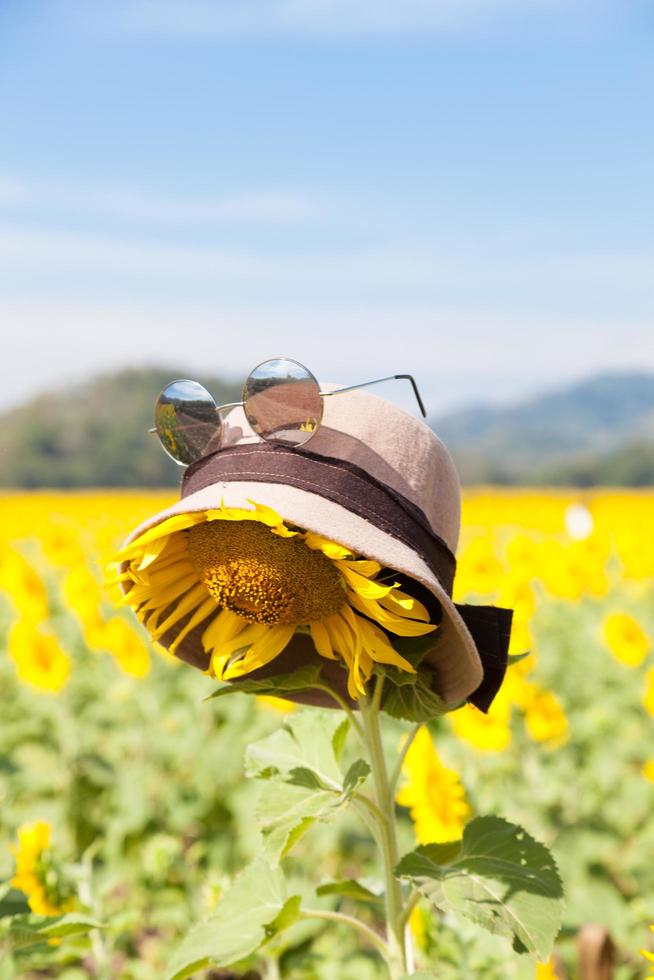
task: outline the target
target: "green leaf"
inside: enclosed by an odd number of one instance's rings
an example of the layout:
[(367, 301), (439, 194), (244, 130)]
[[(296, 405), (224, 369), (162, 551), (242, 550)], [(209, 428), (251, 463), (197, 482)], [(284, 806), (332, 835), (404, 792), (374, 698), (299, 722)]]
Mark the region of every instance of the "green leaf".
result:
[(297, 922), (300, 917), (301, 911), (301, 897), (297, 895), (288, 898), (279, 914), (272, 923), (266, 926), (266, 934), (270, 938), (293, 925)]
[(0, 925), (0, 946), (5, 953), (44, 943), (51, 939), (84, 934), (95, 928), (101, 928), (102, 924), (86, 915), (75, 913), (69, 913), (58, 917), (25, 914), (13, 916), (2, 921)]
[(320, 667), (316, 665), (305, 665), (294, 672), (263, 678), (246, 678), (226, 684), (204, 699), (205, 701), (223, 697), (235, 693), (244, 693), (257, 695), (278, 696), (285, 693), (291, 693), (313, 687), (320, 682)]
[(349, 798), (367, 778), (371, 772), (371, 767), (364, 759), (357, 759), (349, 767), (343, 781), (343, 793), (345, 797)]
[(350, 727), (350, 723), (348, 718), (343, 718), (332, 736), (332, 747), (335, 760), (340, 763), (344, 747)]
[(263, 836), (265, 853), (272, 862), (280, 861), (316, 820), (331, 820), (338, 809), (345, 805), (370, 772), (368, 764), (360, 759), (352, 764), (344, 779), (337, 761), (349, 724), (337, 713), (311, 710), (294, 716), (284, 727), (249, 747), (246, 753), (246, 775), (262, 780), (257, 809), (257, 817)]
[(530, 837), (522, 828), (497, 817), (481, 817), (470, 822), (465, 828), (459, 856), (446, 865), (435, 863), (433, 845), (416, 849), (401, 860), (396, 870), (397, 876), (410, 879), (432, 904), (442, 911), (452, 910), (466, 916), (489, 931), (512, 939), (516, 948), (522, 947), (542, 960), (546, 959), (559, 929), (562, 911), (562, 887), (556, 864), (547, 848)]
[(433, 862), (440, 865), (449, 864), (458, 857), (461, 852), (462, 844), (461, 840), (442, 843), (431, 843), (426, 845), (422, 845), (416, 850), (425, 855)]
[(400, 980), (434, 980), (437, 976), (437, 974), (431, 972), (425, 971), (419, 971), (419, 972), (408, 975), (403, 976)]
[(520, 654), (508, 655), (508, 659), (507, 666), (510, 667), (514, 665), (523, 660), (531, 655), (531, 651), (527, 651)]
[(165, 980), (183, 980), (199, 970), (214, 966), (226, 967), (252, 954), (275, 934), (295, 921), (299, 912), (299, 897), (286, 898), (284, 881), (280, 870), (270, 868), (264, 860), (257, 859), (241, 873), (221, 900), (216, 915), (191, 930), (171, 958)]
[(411, 663), (413, 667), (418, 668), (424, 659), (426, 655), (434, 646), (435, 638), (433, 633), (421, 636), (411, 637), (393, 637), (391, 642), (394, 649), (402, 656)]
[(348, 898), (369, 904), (379, 904), (383, 902), (383, 896), (378, 895), (373, 892), (355, 880), (351, 879), (346, 880), (326, 883), (316, 889), (316, 896), (332, 895), (336, 895)]
[(24, 893), (11, 887), (10, 883), (5, 883), (0, 889), (0, 918), (22, 914), (29, 914), (30, 908), (26, 897)]
[(413, 678), (412, 682), (395, 683), (390, 675), (386, 672), (387, 681), (385, 685), (382, 706), (384, 711), (395, 718), (416, 722), (425, 722), (456, 709), (460, 704), (455, 705), (446, 703), (438, 694), (431, 690), (432, 672), (422, 671), (416, 675), (404, 675)]
[(263, 837), (265, 853), (272, 862), (277, 862), (284, 857), (316, 820), (329, 821), (341, 807), (347, 803), (349, 796), (333, 790), (319, 790), (289, 783), (279, 779), (271, 779), (262, 783), (256, 813)]
[(334, 751), (334, 738), (338, 745), (339, 731), (342, 725), (342, 716), (337, 712), (321, 712), (314, 709), (296, 714), (280, 729), (248, 747), (245, 757), (245, 771), (247, 776), (257, 778), (288, 777), (294, 769), (311, 770), (322, 786), (331, 786), (340, 792), (342, 777)]
[(283, 780), (291, 785), (301, 786), (307, 789), (314, 790), (324, 790), (333, 791), (332, 787), (323, 783), (316, 773), (312, 770), (305, 767), (298, 767), (291, 770)]

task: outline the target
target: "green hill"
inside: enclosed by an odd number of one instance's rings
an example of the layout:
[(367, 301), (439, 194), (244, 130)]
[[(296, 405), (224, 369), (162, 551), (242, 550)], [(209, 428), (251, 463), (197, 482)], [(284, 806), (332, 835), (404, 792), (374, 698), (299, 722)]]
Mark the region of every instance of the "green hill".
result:
[[(477, 406), (432, 420), (432, 427), (451, 449), (464, 483), (501, 483), (590, 485), (654, 485), (654, 375), (634, 372), (602, 375), (505, 407)], [(172, 376), (170, 369), (147, 368), (126, 370), (100, 377), (80, 385), (45, 395), (0, 416), (0, 486), (22, 488), (70, 488), (94, 486), (177, 486), (182, 472), (162, 451), (156, 438), (149, 434), (155, 397)], [(220, 403), (239, 399), (239, 386), (214, 378), (198, 378)]]
[[(104, 376), (64, 391), (44, 395), (2, 416), (0, 427), (0, 485), (7, 487), (37, 488), (42, 487), (65, 488), (96, 486), (175, 486), (180, 482), (181, 469), (163, 453), (157, 438), (146, 431), (152, 426), (153, 404), (162, 386), (173, 379), (170, 369), (129, 369)], [(219, 379), (197, 378), (211, 392), (218, 403), (240, 399), (239, 387)]]
[(599, 483), (654, 484), (654, 375), (642, 371), (599, 375), (505, 407), (476, 406), (432, 420), (431, 425), (452, 452), (464, 482), (521, 483)]

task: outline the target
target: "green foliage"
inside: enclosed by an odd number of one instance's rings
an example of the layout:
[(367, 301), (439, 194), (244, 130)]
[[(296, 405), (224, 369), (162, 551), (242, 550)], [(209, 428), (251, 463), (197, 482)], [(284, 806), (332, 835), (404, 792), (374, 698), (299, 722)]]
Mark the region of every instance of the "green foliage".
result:
[(53, 917), (22, 914), (0, 919), (0, 951), (5, 955), (28, 947), (46, 944), (50, 941), (78, 935), (86, 935), (91, 929), (100, 928), (101, 923), (86, 915), (75, 913), (70, 913)]
[(415, 722), (427, 722), (460, 706), (448, 704), (432, 690), (433, 675), (431, 671), (421, 665), (428, 651), (433, 648), (434, 641), (433, 636), (429, 635), (414, 637), (394, 637), (392, 642), (395, 649), (418, 670), (415, 675), (391, 666), (384, 666), (383, 671), (385, 681), (382, 702), (383, 710), (393, 718)]
[(264, 679), (256, 678), (246, 678), (223, 685), (210, 695), (207, 700), (219, 698), (235, 693), (239, 693), (273, 696), (280, 696), (314, 687), (320, 682), (320, 668), (316, 665), (306, 665), (293, 672), (271, 676)]
[[(482, 817), (473, 820), (466, 826), (460, 848), (455, 854), (452, 848), (447, 854), (442, 848), (420, 847), (402, 859), (396, 870), (399, 876), (409, 879), (438, 910), (459, 912), (490, 931), (513, 939), (516, 951), (536, 954), (541, 959), (547, 958), (561, 923), (563, 891), (557, 868), (548, 849), (530, 837), (523, 829), (497, 817)], [(448, 863), (440, 864), (434, 859), (446, 857)]]
[(202, 968), (212, 966), (229, 966), (251, 955), (280, 930), (292, 924), (298, 913), (298, 897), (287, 898), (282, 871), (269, 868), (263, 860), (258, 859), (237, 877), (236, 881), (222, 899), (215, 916), (191, 929), (167, 966), (166, 980), (184, 980)]
[(376, 905), (380, 904), (382, 900), (381, 896), (376, 894), (357, 881), (350, 879), (341, 881), (325, 883), (316, 889), (317, 896), (334, 895), (352, 899), (358, 902)]
[(412, 682), (396, 685), (390, 685), (385, 689), (383, 701), (383, 708), (385, 712), (394, 718), (416, 722), (427, 722), (460, 706), (448, 704), (437, 694), (431, 689), (432, 679), (432, 673), (423, 669), (416, 675), (405, 675), (412, 678)]
[(274, 863), (285, 856), (316, 820), (329, 821), (346, 805), (369, 774), (370, 768), (363, 759), (354, 760), (343, 776), (340, 763), (348, 722), (343, 720), (340, 712), (327, 712), (308, 710), (293, 717), (283, 728), (248, 748), (245, 760), (246, 775), (261, 781), (256, 816), (263, 835), (265, 853)]
[[(63, 860), (88, 865), (91, 918), (101, 923), (96, 951), (86, 933), (66, 938), (60, 945), (27, 945), (3, 961), (1, 980), (53, 975), (63, 980), (85, 980), (103, 960), (121, 980), (161, 980), (185, 937), (222, 909), (233, 877), (261, 848), (255, 817), (260, 791), (325, 795), (326, 817), (304, 816), (312, 832), (298, 835), (284, 863), (289, 888), (264, 924), (276, 933), (233, 971), (277, 969), (282, 980), (382, 980), (380, 957), (337, 924), (296, 919), (298, 902), (351, 913), (379, 928), (379, 904), (370, 897), (383, 892), (375, 853), (365, 831), (356, 799), (340, 803), (348, 771), (350, 787), (365, 774), (339, 712), (307, 711), (280, 716), (250, 697), (204, 701), (215, 683), (200, 673), (154, 655), (152, 673), (142, 681), (123, 675), (110, 656), (87, 651), (69, 614), (54, 601), (52, 623), (75, 662), (68, 686), (58, 697), (32, 690), (17, 680), (14, 665), (4, 653), (0, 660), (0, 680), (3, 690), (0, 821), (4, 840), (13, 842), (19, 823), (46, 818), (53, 826), (53, 847)], [(653, 785), (641, 776), (642, 764), (652, 756), (652, 720), (641, 701), (651, 657), (632, 670), (614, 661), (598, 637), (601, 616), (624, 607), (654, 634), (654, 609), (647, 586), (640, 584), (625, 597), (542, 604), (534, 620), (534, 680), (556, 693), (570, 721), (570, 737), (563, 749), (534, 741), (526, 731), (521, 710), (513, 708), (511, 746), (501, 753), (482, 753), (454, 736), (447, 715), (430, 723), (442, 761), (459, 771), (474, 813), (502, 813), (551, 847), (565, 882), (566, 902), (559, 948), (573, 977), (575, 931), (590, 920), (605, 923), (620, 949), (620, 980), (641, 980), (649, 971), (637, 951), (648, 943), (654, 890)], [(434, 970), (440, 980), (482, 976), (486, 980), (534, 980), (533, 960), (515, 953), (505, 935), (488, 933), (460, 914), (429, 912), (424, 898), (425, 935), (416, 951), (417, 976)], [(387, 716), (384, 731), (386, 754), (392, 760), (408, 726)], [(458, 855), (451, 845), (426, 845), (429, 861), (447, 872)], [(7, 890), (0, 900), (1, 915), (25, 914), (25, 900)], [(416, 844), (407, 810), (399, 811), (401, 854)], [(0, 847), (0, 879), (13, 876), (13, 859), (8, 847)], [(0, 645), (10, 624), (7, 609), (0, 601)], [(247, 746), (252, 779), (243, 779), (242, 756)], [(268, 742), (283, 721), (283, 742)], [(464, 889), (455, 894), (457, 908), (468, 903)], [(370, 777), (356, 791), (370, 793)]]
[[(3, 486), (31, 488), (50, 487), (127, 486), (150, 487), (179, 485), (180, 468), (162, 452), (157, 437), (147, 433), (152, 424), (155, 399), (163, 386), (174, 378), (189, 376), (181, 365), (178, 369), (166, 368), (131, 369), (99, 377), (81, 385), (41, 396), (25, 405), (3, 415), (0, 431), (0, 456), (3, 460), (0, 482)], [(240, 386), (217, 378), (197, 377), (219, 403), (232, 402), (240, 397)]]

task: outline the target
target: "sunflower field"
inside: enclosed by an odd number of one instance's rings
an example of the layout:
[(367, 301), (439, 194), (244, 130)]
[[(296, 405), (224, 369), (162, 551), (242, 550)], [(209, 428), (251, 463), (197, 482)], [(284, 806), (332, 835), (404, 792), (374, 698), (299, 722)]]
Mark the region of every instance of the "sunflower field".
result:
[[(284, 700), (240, 694), (208, 701), (217, 683), (152, 643), (129, 609), (115, 607), (117, 595), (104, 585), (104, 570), (131, 528), (172, 501), (168, 493), (4, 494), (0, 527), (0, 626), (2, 689), (0, 784), (3, 841), (0, 861), (0, 980), (47, 977), (157, 980), (168, 976), (183, 937), (216, 914), (230, 940), (269, 922), (255, 921), (262, 890), (277, 888), (273, 878), (238, 876), (259, 850), (262, 794), (252, 750), (280, 729), (300, 731), (314, 717), (328, 730), (335, 712), (297, 708)], [(514, 821), (552, 850), (566, 892), (562, 924), (551, 958), (522, 957), (503, 936), (482, 931), (467, 918), (448, 911), (437, 915), (417, 903), (409, 920), (417, 962), (441, 980), (579, 980), (595, 977), (635, 980), (652, 974), (654, 890), (654, 493), (647, 491), (556, 491), (479, 488), (465, 492), (455, 600), (495, 604), (515, 609), (510, 653), (517, 656), (488, 715), (468, 705), (421, 728), (405, 755), (396, 793), (402, 854), (420, 843), (457, 841), (469, 819), (480, 814)], [(285, 861), (286, 878), (315, 912), (273, 935), (256, 956), (236, 945), (229, 970), (198, 969), (192, 976), (273, 980), (375, 980), (382, 975), (373, 947), (377, 883), (370, 843), (350, 809), (337, 824), (317, 816)], [(584, 972), (584, 938), (591, 926), (602, 936), (607, 972)], [(391, 751), (406, 737), (407, 725), (387, 718), (383, 732)], [(358, 944), (343, 927), (346, 915), (355, 915), (371, 941)], [(251, 915), (236, 914), (238, 891), (249, 894)], [(278, 919), (290, 911), (281, 900)]]

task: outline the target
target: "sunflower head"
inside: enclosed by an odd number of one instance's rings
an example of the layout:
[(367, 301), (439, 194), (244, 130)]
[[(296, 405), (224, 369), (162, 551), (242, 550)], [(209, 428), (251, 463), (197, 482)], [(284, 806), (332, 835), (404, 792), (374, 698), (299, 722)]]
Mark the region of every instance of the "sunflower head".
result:
[(121, 603), (131, 606), (152, 637), (179, 655), (195, 644), (195, 660), (220, 681), (234, 681), (291, 659), (293, 669), (312, 659), (337, 670), (346, 678), (347, 695), (354, 701), (364, 694), (376, 665), (387, 665), (408, 673), (415, 673), (415, 667), (393, 647), (393, 638), (425, 636), (437, 629), (425, 605), (402, 588), (398, 576), (381, 565), (311, 531), (289, 525), (275, 511), (251, 501), (251, 509), (226, 507), (172, 516), (135, 537), (118, 556), (113, 566), (113, 581), (119, 583), (124, 593)]

